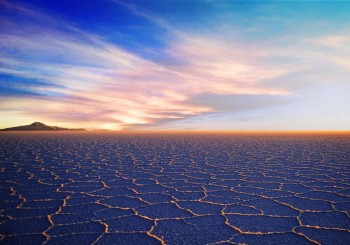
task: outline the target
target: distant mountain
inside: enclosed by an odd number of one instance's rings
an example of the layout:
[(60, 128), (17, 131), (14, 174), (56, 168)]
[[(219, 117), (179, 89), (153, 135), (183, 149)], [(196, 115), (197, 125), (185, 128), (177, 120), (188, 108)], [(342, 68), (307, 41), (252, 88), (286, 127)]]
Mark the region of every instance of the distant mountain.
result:
[(81, 131), (86, 130), (82, 128), (74, 129), (65, 128), (54, 126), (49, 126), (44, 124), (40, 122), (34, 122), (33, 124), (15, 127), (7, 128), (0, 130), (3, 131), (55, 131), (72, 130), (76, 130)]

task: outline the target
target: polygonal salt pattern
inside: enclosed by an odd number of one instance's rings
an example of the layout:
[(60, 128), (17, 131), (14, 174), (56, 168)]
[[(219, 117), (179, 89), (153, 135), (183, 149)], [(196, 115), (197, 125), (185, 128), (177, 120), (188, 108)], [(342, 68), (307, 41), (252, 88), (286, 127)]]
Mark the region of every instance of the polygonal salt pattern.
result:
[(204, 135), (166, 135), (136, 134), (124, 135), (101, 133), (39, 133), (0, 133), (0, 241), (4, 244), (198, 244), (350, 244), (350, 136), (314, 136)]

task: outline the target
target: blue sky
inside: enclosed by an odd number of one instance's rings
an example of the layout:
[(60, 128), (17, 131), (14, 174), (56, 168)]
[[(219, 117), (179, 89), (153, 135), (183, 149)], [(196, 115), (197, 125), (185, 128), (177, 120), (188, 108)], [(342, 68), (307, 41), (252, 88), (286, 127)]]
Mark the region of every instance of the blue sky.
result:
[(350, 48), (350, 1), (212, 1), (208, 0), (184, 1), (173, 0), (155, 1), (126, 1), (118, 0), (84, 1), (31, 1), (12, 1), (2, 0), (0, 7), (0, 127), (16, 126), (38, 121), (53, 125), (94, 129), (133, 130), (350, 130)]

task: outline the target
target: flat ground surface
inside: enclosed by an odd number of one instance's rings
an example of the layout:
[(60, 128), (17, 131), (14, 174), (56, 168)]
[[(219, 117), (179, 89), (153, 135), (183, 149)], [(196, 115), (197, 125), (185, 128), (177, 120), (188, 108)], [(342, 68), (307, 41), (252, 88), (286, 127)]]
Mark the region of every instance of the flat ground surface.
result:
[(42, 243), (91, 244), (211, 244), (215, 243), (278, 244), (350, 244), (350, 136), (323, 136), (183, 135), (111, 135), (105, 134), (1, 133), (0, 138), (0, 238), (2, 244), (38, 244)]

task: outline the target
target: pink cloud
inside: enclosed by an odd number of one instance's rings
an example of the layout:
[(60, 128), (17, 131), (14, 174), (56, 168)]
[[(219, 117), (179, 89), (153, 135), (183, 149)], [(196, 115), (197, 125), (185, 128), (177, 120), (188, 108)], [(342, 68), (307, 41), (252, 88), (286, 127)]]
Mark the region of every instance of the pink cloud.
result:
[[(46, 122), (53, 121), (71, 126), (116, 129), (125, 129), (134, 125), (151, 125), (164, 120), (182, 119), (214, 112), (216, 108), (209, 103), (197, 104), (190, 103), (191, 99), (203, 94), (228, 95), (288, 95), (293, 92), (282, 86), (267, 86), (265, 81), (277, 78), (300, 69), (306, 63), (287, 66), (263, 63), (263, 59), (267, 57), (281, 56), (303, 58), (308, 57), (314, 62), (323, 52), (308, 51), (308, 46), (299, 46), (294, 50), (287, 50), (283, 47), (268, 47), (232, 41), (224, 36), (181, 32), (161, 18), (149, 13), (144, 13), (130, 5), (124, 4), (129, 9), (171, 32), (173, 38), (167, 41), (165, 53), (167, 59), (175, 62), (171, 65), (160, 62), (152, 61), (125, 50), (115, 44), (110, 43), (97, 36), (82, 31), (67, 24), (62, 24), (74, 34), (69, 35), (52, 28), (31, 34), (12, 31), (0, 35), (0, 48), (12, 49), (24, 55), (29, 53), (33, 58), (33, 62), (2, 56), (0, 60), (4, 65), (0, 70), (2, 73), (44, 80), (56, 86), (48, 88), (36, 87), (32, 88), (44, 93), (56, 93), (60, 96), (29, 98), (8, 98), (0, 102), (0, 108), (12, 109), (16, 118), (40, 117)], [(319, 40), (319, 44), (337, 47), (344, 44), (344, 38), (328, 37)], [(40, 19), (45, 19), (46, 15), (34, 13), (24, 8), (19, 10)], [(345, 63), (348, 67), (348, 60), (339, 56), (334, 62)], [(58, 57), (62, 62), (55, 62)]]

